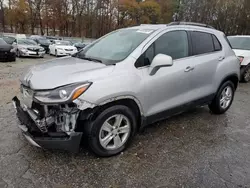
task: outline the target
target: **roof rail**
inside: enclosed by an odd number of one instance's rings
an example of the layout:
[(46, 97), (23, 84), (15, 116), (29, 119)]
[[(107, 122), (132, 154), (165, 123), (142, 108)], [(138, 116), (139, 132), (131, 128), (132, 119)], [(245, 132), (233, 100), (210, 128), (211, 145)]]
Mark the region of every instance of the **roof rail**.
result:
[(204, 27), (208, 28), (215, 29), (215, 28), (209, 25), (205, 24), (198, 23), (192, 22), (172, 22), (168, 24), (167, 25), (167, 26), (182, 25), (188, 25), (195, 26)]

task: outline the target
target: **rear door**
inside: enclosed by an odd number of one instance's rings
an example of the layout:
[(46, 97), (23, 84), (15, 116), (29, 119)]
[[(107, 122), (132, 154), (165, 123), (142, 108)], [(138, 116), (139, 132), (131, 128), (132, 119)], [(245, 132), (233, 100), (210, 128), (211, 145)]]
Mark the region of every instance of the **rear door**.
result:
[(222, 47), (219, 41), (216, 36), (210, 33), (203, 32), (197, 31), (189, 31), (190, 36), (192, 45), (192, 52), (193, 58), (192, 67), (193, 69), (192, 74), (192, 78), (190, 84), (192, 95), (192, 100), (195, 100), (211, 96), (215, 93), (214, 88), (213, 82), (216, 71), (220, 63), (224, 61), (225, 55), (223, 51), (222, 52)]

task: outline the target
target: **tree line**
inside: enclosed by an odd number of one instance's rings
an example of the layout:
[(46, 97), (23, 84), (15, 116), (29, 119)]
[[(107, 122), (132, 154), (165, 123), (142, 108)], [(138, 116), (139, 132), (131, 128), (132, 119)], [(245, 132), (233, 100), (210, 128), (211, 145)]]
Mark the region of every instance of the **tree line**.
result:
[(229, 35), (240, 34), (250, 34), (250, 0), (0, 0), (0, 32), (7, 32), (54, 35), (97, 38), (115, 29), (141, 24), (166, 24), (174, 20), (181, 21), (188, 21), (204, 23), (211, 25)]

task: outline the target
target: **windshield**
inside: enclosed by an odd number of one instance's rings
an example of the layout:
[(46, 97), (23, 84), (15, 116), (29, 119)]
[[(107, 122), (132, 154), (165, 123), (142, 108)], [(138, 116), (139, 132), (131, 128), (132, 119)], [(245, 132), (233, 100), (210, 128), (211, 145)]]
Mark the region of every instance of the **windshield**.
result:
[(0, 45), (6, 45), (7, 44), (1, 37), (0, 40)]
[(89, 45), (83, 50), (76, 54), (76, 57), (84, 59), (85, 58), (90, 58), (98, 60), (105, 64), (113, 64), (119, 62), (123, 60), (137, 48), (153, 31), (154, 30), (149, 30), (127, 29), (122, 29), (124, 30), (119, 30), (111, 33), (104, 37)]
[(36, 45), (38, 44), (34, 41), (30, 39), (18, 39), (17, 42), (18, 44), (25, 45)]
[(3, 37), (3, 39), (6, 43), (11, 44), (15, 41), (15, 38), (13, 37)]
[(72, 44), (68, 41), (55, 41), (55, 44), (58, 45), (64, 45), (68, 46)]
[(228, 37), (230, 43), (233, 49), (239, 49), (246, 50), (250, 50), (250, 38), (248, 37)]

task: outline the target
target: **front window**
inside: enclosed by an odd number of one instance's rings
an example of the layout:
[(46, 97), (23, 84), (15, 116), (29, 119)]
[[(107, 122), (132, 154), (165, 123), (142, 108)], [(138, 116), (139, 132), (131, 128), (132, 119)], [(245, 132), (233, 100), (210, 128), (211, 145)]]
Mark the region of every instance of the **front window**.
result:
[(99, 60), (101, 62), (105, 64), (112, 64), (117, 63), (123, 60), (127, 57), (153, 32), (153, 30), (133, 29), (123, 29), (110, 33), (112, 34), (109, 34), (103, 38), (93, 43), (88, 46), (83, 50), (76, 54), (75, 57), (82, 58), (82, 59), (87, 58)]
[(228, 37), (230, 43), (233, 49), (249, 50), (250, 50), (250, 38), (246, 37)]
[(23, 45), (37, 45), (37, 44), (34, 40), (28, 39), (18, 39), (17, 42), (18, 44)]
[(72, 44), (68, 41), (55, 41), (55, 44), (57, 45), (61, 45), (68, 46)]

